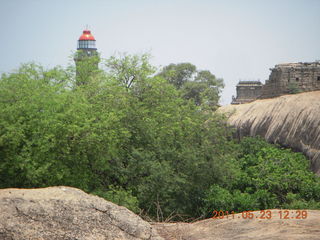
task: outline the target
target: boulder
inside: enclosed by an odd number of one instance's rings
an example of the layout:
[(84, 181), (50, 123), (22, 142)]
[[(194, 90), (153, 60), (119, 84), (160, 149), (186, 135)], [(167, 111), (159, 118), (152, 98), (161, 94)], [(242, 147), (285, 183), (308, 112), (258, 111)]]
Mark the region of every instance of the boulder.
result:
[(124, 207), (118, 206), (99, 197), (87, 194), (79, 189), (61, 186), (62, 187), (54, 187), (35, 189), (6, 189), (0, 190), (0, 240), (7, 240), (82, 240), (114, 240), (161, 239), (153, 229), (150, 224)]
[(288, 215), (282, 210), (277, 209), (271, 210), (270, 218), (266, 219), (267, 214), (263, 215), (259, 210), (250, 214), (242, 213), (225, 216), (221, 219), (208, 219), (191, 223), (148, 223), (124, 207), (120, 207), (103, 199), (74, 188), (64, 186), (35, 189), (0, 189), (0, 240), (130, 240), (146, 239), (151, 240), (179, 240), (183, 239), (194, 240), (210, 240), (253, 239), (257, 240), (270, 239), (299, 239), (312, 240), (319, 239), (320, 233), (320, 211), (314, 210), (304, 210), (307, 214), (303, 215), (294, 210), (289, 210)]

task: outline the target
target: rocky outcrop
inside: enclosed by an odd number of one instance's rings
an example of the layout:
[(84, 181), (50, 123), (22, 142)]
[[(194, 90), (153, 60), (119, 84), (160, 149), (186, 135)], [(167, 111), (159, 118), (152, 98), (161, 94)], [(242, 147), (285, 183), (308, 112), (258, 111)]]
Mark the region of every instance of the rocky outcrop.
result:
[(148, 223), (124, 207), (120, 207), (101, 198), (86, 193), (78, 189), (67, 187), (49, 187), (51, 188), (33, 189), (8, 189), (0, 190), (0, 240), (107, 240), (120, 240), (161, 239)]
[(229, 123), (236, 128), (238, 137), (249, 136), (263, 136), (268, 142), (277, 143), (283, 146), (292, 148), (292, 149), (303, 152), (311, 161), (311, 168), (315, 173), (320, 174), (320, 91), (313, 92), (309, 92), (291, 95), (286, 95), (270, 99), (257, 100), (250, 103), (238, 105), (230, 105), (219, 108), (219, 111), (227, 114)]
[[(157, 240), (163, 239), (170, 240), (186, 239), (191, 240), (199, 240), (222, 239), (226, 240), (237, 239), (306, 239), (311, 240), (320, 238), (320, 211), (305, 210), (307, 215), (300, 214), (293, 210), (289, 211), (288, 219), (282, 219), (279, 210), (271, 210), (270, 219), (260, 219), (264, 216), (258, 210), (250, 217), (246, 214), (237, 214), (225, 216), (221, 219), (209, 219), (192, 223), (157, 223), (149, 224), (124, 207), (120, 207), (101, 198), (87, 194), (80, 190), (68, 187), (51, 187), (39, 189), (6, 189), (0, 190), (0, 240), (128, 240), (136, 240), (140, 239)], [(282, 210), (282, 217), (286, 215)]]

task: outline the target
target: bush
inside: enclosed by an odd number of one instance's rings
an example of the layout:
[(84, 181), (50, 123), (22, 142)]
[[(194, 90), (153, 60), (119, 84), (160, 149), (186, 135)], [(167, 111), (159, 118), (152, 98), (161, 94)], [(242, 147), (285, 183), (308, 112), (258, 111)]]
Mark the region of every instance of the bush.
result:
[(109, 186), (109, 190), (105, 191), (101, 190), (97, 190), (93, 192), (92, 193), (112, 202), (118, 205), (123, 206), (127, 208), (136, 213), (139, 213), (140, 210), (138, 206), (139, 203), (137, 198), (133, 196), (131, 191), (122, 189), (121, 187)]
[(239, 171), (235, 171), (236, 178), (228, 185), (224, 188), (219, 185), (212, 185), (207, 192), (204, 198), (205, 206), (205, 213), (215, 210), (233, 211), (237, 212), (251, 210), (279, 208), (309, 209), (319, 209), (320, 205), (318, 203), (320, 199), (320, 179), (309, 171), (309, 161), (300, 153), (295, 153), (288, 149), (284, 149), (274, 145), (270, 144), (259, 138), (244, 138), (240, 143), (240, 151), (238, 157)]

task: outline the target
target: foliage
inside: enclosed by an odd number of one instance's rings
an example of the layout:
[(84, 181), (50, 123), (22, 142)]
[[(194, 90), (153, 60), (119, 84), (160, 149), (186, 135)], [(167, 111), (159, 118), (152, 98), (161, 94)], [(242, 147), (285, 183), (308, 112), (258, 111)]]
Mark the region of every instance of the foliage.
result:
[(152, 217), (161, 211), (164, 217), (174, 214), (194, 216), (199, 215), (198, 205), (202, 203), (202, 197), (206, 189), (213, 184), (226, 182), (225, 176), (232, 175), (232, 161), (226, 156), (233, 155), (233, 143), (228, 141), (229, 131), (222, 116), (201, 111), (192, 103), (182, 98), (181, 93), (164, 79), (158, 76), (153, 76), (153, 67), (148, 63), (147, 56), (128, 56), (118, 59), (113, 57), (107, 61), (107, 71), (86, 75), (86, 79), (81, 84), (67, 71), (60, 68), (45, 71), (42, 67), (32, 64), (24, 65), (16, 72), (2, 76), (0, 83), (0, 181), (1, 187), (41, 187), (55, 185), (67, 185), (77, 187), (89, 192), (94, 192), (111, 200), (137, 211), (137, 206)]
[(94, 194), (104, 198), (118, 205), (123, 206), (124, 206), (134, 212), (139, 213), (138, 200), (137, 198), (133, 196), (131, 191), (129, 190), (124, 190), (123, 188), (110, 185), (108, 190), (102, 190), (100, 189), (96, 191), (92, 192)]
[(136, 82), (140, 82), (155, 72), (155, 67), (149, 64), (150, 54), (136, 55), (119, 54), (119, 56), (112, 56), (105, 61), (105, 65), (110, 76), (114, 78), (121, 83), (123, 87), (129, 88)]
[(259, 138), (245, 138), (240, 143), (240, 152), (238, 158), (240, 170), (235, 180), (231, 186), (224, 188), (214, 185), (210, 187), (206, 194), (205, 203), (205, 211), (209, 213), (209, 210), (239, 211), (275, 208), (312, 208), (319, 209), (320, 193), (320, 179), (308, 170), (308, 161), (301, 153), (297, 153), (270, 144)]
[[(2, 77), (0, 83), (1, 106), (0, 113), (0, 125), (1, 133), (0, 137), (1, 161), (0, 169), (1, 187), (11, 186), (16, 187), (26, 187), (56, 185), (64, 184), (82, 188), (89, 191), (101, 185), (104, 180), (101, 176), (105, 175), (109, 168), (109, 160), (118, 153), (121, 146), (128, 134), (125, 128), (119, 125), (122, 116), (118, 110), (123, 99), (112, 94), (112, 89), (106, 86), (93, 96), (87, 97), (87, 93), (91, 90), (93, 84), (86, 85), (86, 89), (80, 87), (72, 92), (65, 87), (72, 83), (63, 81), (65, 74), (62, 69), (44, 71), (39, 67), (32, 64), (22, 66), (18, 72)], [(98, 105), (94, 104), (97, 99), (105, 103)]]
[[(135, 84), (131, 86), (129, 93), (130, 100), (126, 122), (128, 128), (132, 135), (126, 144), (127, 150), (124, 157), (126, 161), (126, 172), (118, 174), (124, 182), (123, 182), (138, 198), (143, 209), (147, 209), (150, 215), (157, 216), (160, 207), (163, 215), (167, 216), (173, 213), (178, 214), (194, 214), (205, 188), (216, 181), (220, 181), (220, 172), (230, 172), (222, 162), (228, 162), (223, 155), (231, 150), (232, 143), (227, 141), (225, 137), (229, 135), (229, 130), (218, 125), (225, 120), (219, 116), (199, 112), (195, 105), (184, 100), (176, 89), (164, 79), (158, 76), (152, 77), (137, 78)], [(111, 69), (112, 78), (116, 79), (123, 85), (123, 74), (126, 70), (126, 66), (118, 63), (115, 71)], [(203, 124), (207, 121), (213, 124)]]
[(224, 86), (223, 79), (217, 79), (210, 71), (206, 70), (197, 70), (193, 64), (189, 63), (180, 63), (178, 64), (171, 64), (163, 68), (161, 72), (157, 75), (166, 79), (169, 83), (173, 84), (176, 88), (182, 91), (182, 95), (184, 99), (190, 100), (194, 102), (194, 104), (203, 108), (210, 108), (208, 109), (213, 110), (217, 107), (220, 96), (221, 90)]
[(166, 65), (158, 75), (168, 80), (168, 82), (172, 84), (178, 89), (179, 89), (187, 82), (192, 81), (194, 76), (196, 73), (196, 66), (190, 63), (182, 63), (178, 64), (171, 64), (167, 66)]

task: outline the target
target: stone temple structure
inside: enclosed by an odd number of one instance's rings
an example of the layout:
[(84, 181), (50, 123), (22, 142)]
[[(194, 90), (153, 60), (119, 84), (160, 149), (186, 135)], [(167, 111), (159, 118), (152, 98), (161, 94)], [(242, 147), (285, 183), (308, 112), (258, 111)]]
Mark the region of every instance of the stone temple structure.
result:
[(232, 104), (240, 104), (244, 103), (251, 102), (260, 97), (261, 96), (262, 88), (263, 84), (259, 81), (241, 81), (237, 84), (236, 88), (237, 96), (235, 99), (233, 96)]
[(258, 81), (240, 81), (237, 86), (237, 96), (235, 99), (233, 96), (232, 104), (240, 104), (255, 101), (253, 100), (259, 99), (270, 98), (288, 94), (311, 91), (320, 90), (320, 60), (315, 62), (307, 63), (291, 63), (281, 64), (275, 65), (275, 67), (271, 69), (271, 73), (268, 80), (267, 79), (264, 85)]

